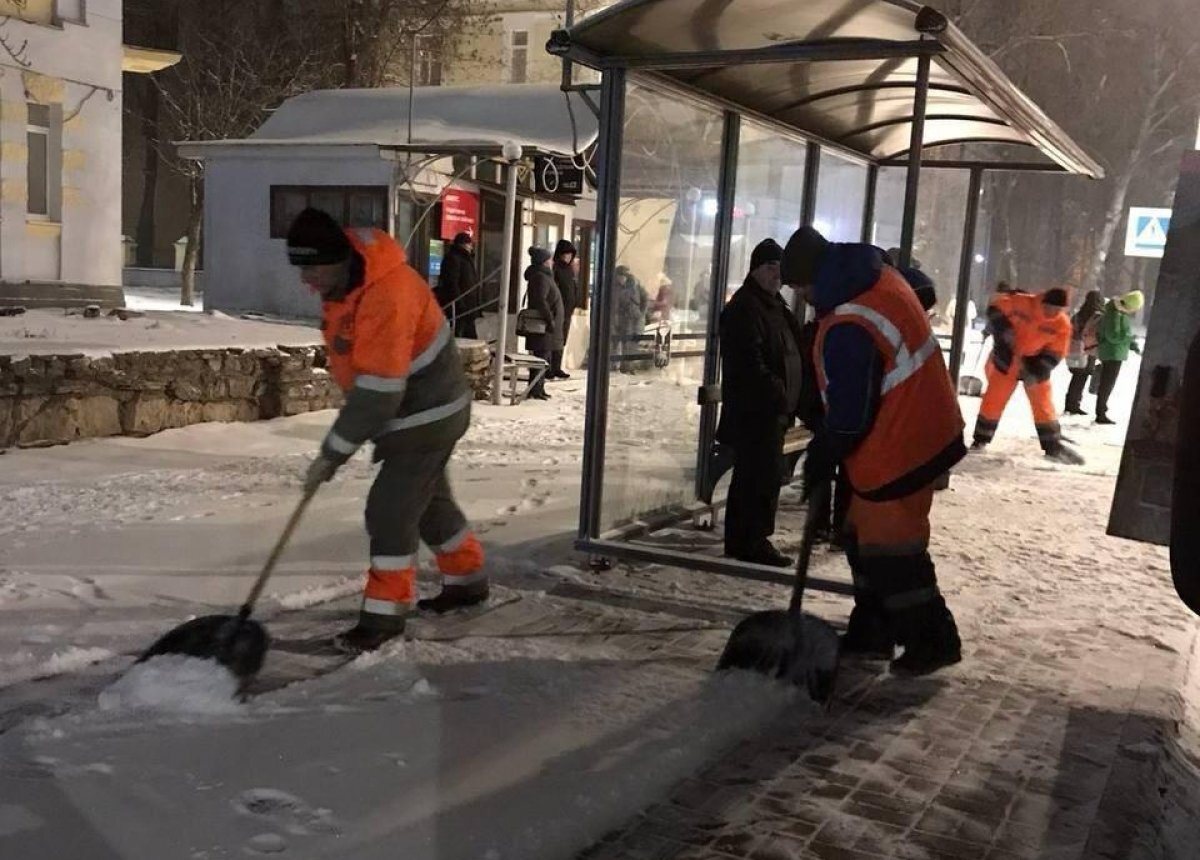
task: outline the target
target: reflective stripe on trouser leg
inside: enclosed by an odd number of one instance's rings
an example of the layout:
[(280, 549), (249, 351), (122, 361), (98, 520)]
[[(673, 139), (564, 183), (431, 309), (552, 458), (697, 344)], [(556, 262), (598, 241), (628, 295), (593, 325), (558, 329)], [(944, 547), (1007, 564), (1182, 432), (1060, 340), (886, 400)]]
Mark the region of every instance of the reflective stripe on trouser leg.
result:
[(455, 501), (444, 469), (435, 482), (432, 495), (419, 524), (421, 537), (435, 553), (439, 569), (443, 573), (443, 585), (464, 585), (486, 581), (483, 549), (477, 538), (470, 529), (465, 516)]
[(378, 630), (402, 630), (406, 618), (416, 601), (416, 570), (411, 565), (412, 557), (408, 556), (409, 567), (387, 569), (378, 565), (405, 561), (405, 557), (376, 557), (372, 559), (372, 567), (369, 572), (359, 619), (360, 626)]
[(1030, 403), (1040, 443), (1044, 451), (1052, 451), (1060, 445), (1062, 440), (1061, 429), (1053, 402), (1052, 388), (1049, 380), (1025, 382), (1025, 390)]
[(985, 371), (988, 384), (984, 393), (974, 433), (975, 440), (986, 444), (993, 440), (1004, 410), (1018, 383), (1019, 375), (1015, 366), (1006, 373), (1000, 372), (989, 358)]

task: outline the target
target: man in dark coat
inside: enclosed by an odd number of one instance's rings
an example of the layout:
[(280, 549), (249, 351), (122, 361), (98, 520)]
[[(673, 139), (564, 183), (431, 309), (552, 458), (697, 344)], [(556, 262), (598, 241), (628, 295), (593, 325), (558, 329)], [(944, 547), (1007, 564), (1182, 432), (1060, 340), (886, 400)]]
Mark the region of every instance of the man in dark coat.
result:
[[(529, 308), (537, 313), (546, 324), (546, 334), (526, 336), (526, 347), (534, 355), (548, 362), (556, 350), (561, 351), (563, 346), (564, 306), (550, 269), (551, 255), (546, 249), (534, 246), (529, 249), (531, 264), (523, 275), (528, 284), (527, 300)], [(546, 400), (550, 397), (544, 390), (544, 376), (528, 395), (534, 399)]]
[(455, 236), (444, 257), (435, 293), (439, 302), (453, 322), (455, 336), (463, 338), (476, 339), (476, 321), (480, 315), (481, 293), (477, 288), (479, 281), (474, 255), (474, 243), (470, 234), (462, 232)]
[(563, 351), (568, 340), (574, 310), (582, 306), (577, 276), (577, 250), (571, 242), (563, 238), (557, 243), (554, 254), (553, 276), (562, 301), (564, 316), (562, 334), (563, 345), (551, 355), (551, 367), (546, 379), (555, 380), (565, 380), (571, 377), (562, 370)]
[(717, 440), (735, 450), (732, 480), (727, 500), (725, 554), (743, 561), (782, 567), (792, 563), (771, 544), (783, 472), (783, 438), (800, 405), (804, 364), (800, 347), (801, 327), (779, 294), (782, 248), (769, 238), (753, 249), (748, 277), (723, 310), (719, 324), (722, 361), (722, 413), (717, 432)]

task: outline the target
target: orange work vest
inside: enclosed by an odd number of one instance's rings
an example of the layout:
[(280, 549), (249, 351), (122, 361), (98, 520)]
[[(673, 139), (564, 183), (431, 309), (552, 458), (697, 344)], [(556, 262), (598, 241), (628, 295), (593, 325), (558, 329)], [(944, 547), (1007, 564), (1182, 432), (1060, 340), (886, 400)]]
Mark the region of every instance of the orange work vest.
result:
[(870, 431), (843, 463), (854, 492), (872, 501), (899, 498), (922, 488), (958, 461), (965, 452), (962, 440), (964, 423), (941, 350), (924, 311), (909, 284), (894, 268), (885, 266), (876, 284), (852, 300), (836, 307), (820, 321), (814, 349), (818, 379), (823, 398), (828, 384), (823, 357), (825, 336), (833, 326), (850, 323), (863, 327), (872, 337), (885, 361), (877, 415)]
[(1041, 295), (1020, 292), (999, 295), (992, 300), (991, 306), (1001, 311), (1013, 327), (1014, 337), (1014, 355), (1019, 358), (1032, 356), (1047, 352), (1063, 359), (1070, 350), (1071, 326), (1069, 318), (1064, 311), (1048, 317), (1045, 313)]

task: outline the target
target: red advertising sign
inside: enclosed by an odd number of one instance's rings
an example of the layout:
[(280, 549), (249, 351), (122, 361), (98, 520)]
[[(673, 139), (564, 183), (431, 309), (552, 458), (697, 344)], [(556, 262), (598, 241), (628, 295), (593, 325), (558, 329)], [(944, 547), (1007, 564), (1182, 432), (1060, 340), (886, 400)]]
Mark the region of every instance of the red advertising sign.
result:
[(458, 188), (447, 188), (442, 195), (441, 238), (450, 242), (460, 232), (467, 232), (473, 237), (477, 236), (480, 203), (478, 194)]

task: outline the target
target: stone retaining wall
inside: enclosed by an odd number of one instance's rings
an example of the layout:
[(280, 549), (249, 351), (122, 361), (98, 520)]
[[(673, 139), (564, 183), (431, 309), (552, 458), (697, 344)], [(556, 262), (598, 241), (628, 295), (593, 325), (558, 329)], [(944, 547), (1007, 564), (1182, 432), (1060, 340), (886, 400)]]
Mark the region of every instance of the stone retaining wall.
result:
[[(87, 438), (121, 435), (141, 436), (205, 421), (248, 421), (268, 419), (335, 407), (341, 403), (341, 393), (326, 369), (323, 347), (281, 347), (273, 349), (238, 349), (131, 352), (96, 358), (79, 355), (36, 355), (17, 358), (0, 355), (0, 448), (46, 446)], [(476, 393), (486, 394), (486, 372), (480, 378), (480, 347), (486, 356), (487, 345), (459, 344)]]

